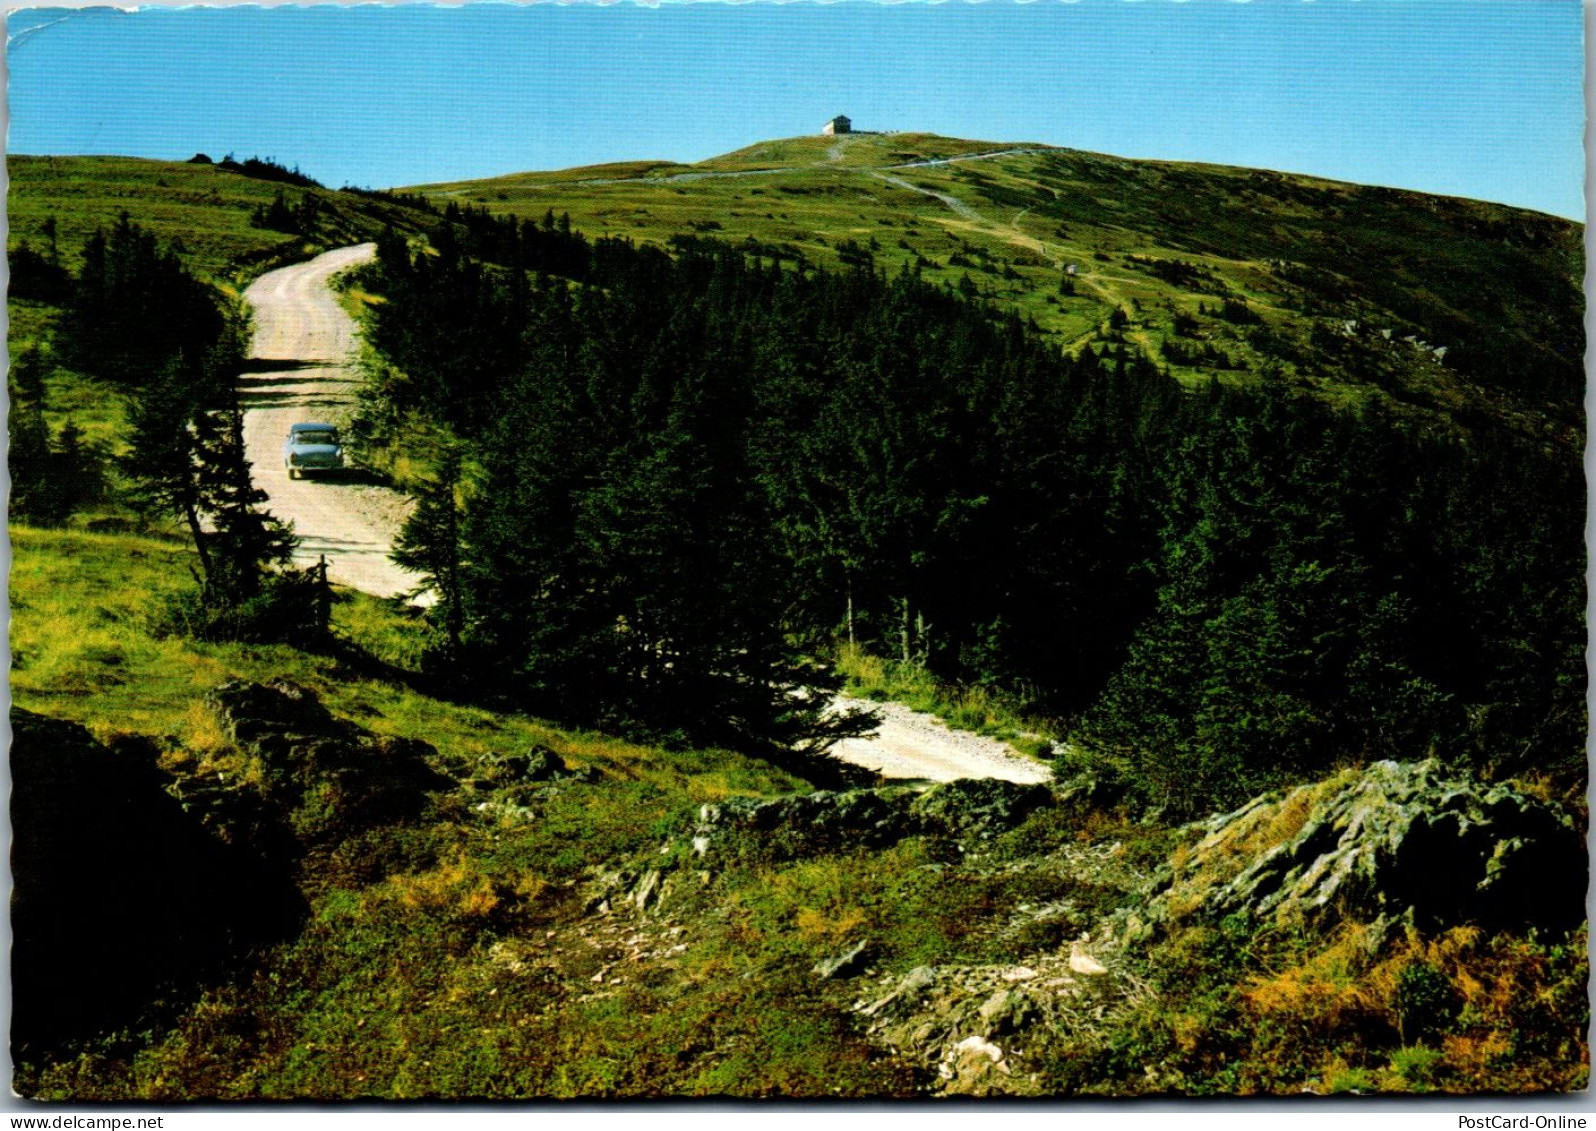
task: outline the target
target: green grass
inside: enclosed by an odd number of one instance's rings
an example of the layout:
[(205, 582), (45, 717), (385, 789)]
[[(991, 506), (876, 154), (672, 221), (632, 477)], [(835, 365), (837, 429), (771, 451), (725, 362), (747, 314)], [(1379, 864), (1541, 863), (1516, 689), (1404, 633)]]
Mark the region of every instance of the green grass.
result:
[[(981, 224), (961, 218), (929, 198), (872, 176), (869, 156), (858, 144), (879, 139), (854, 138), (846, 161), (826, 162), (822, 137), (766, 144), (690, 167), (651, 168), (631, 178), (612, 168), (518, 175), (488, 181), (426, 186), (421, 191), (438, 199), (480, 204), (527, 219), (540, 220), (548, 209), (571, 215), (573, 225), (591, 236), (616, 236), (662, 244), (675, 234), (696, 232), (735, 242), (746, 239), (833, 268), (843, 265), (839, 246), (848, 240), (873, 254), (878, 265), (893, 272), (920, 262), (926, 277), (956, 285), (967, 273), (986, 295), (1018, 304), (1048, 329), (1073, 338), (1083, 335), (1112, 309), (1099, 295), (1083, 294), (1056, 308), (1041, 297), (1057, 287), (1060, 270), (1032, 236), (997, 216)], [(941, 142), (927, 151), (986, 149), (986, 143)], [(948, 263), (957, 254), (991, 267), (968, 268)], [(784, 157), (796, 164), (775, 177), (759, 171), (781, 167)], [(706, 175), (744, 171), (746, 176)], [(1006, 266), (1019, 278), (1003, 278)], [(669, 180), (685, 174), (699, 179)]]
[[(618, 1001), (563, 998), (553, 1010), (537, 977), (512, 978), (495, 957), (494, 943), (528, 947), (548, 930), (577, 931), (583, 907), (574, 887), (602, 862), (644, 858), (686, 811), (730, 796), (790, 793), (806, 786), (765, 763), (720, 750), (662, 751), (442, 700), (291, 647), (204, 644), (151, 632), (160, 604), (187, 588), (185, 546), (155, 538), (12, 527), (13, 697), (20, 707), (83, 723), (102, 740), (126, 733), (162, 736), (170, 758), (233, 768), (225, 740), (200, 699), (222, 680), (288, 678), (314, 690), (332, 711), (382, 735), (426, 737), (448, 765), (544, 743), (573, 767), (599, 770), (597, 782), (567, 788), (531, 822), (476, 818), (449, 794), (418, 826), (381, 831), (323, 863), (313, 922), (300, 938), (273, 954), (257, 980), (217, 987), (162, 1040), (103, 1041), (81, 1059), (23, 1068), (28, 1094), (77, 1097), (526, 1095), (653, 1094), (676, 1087), (690, 1093), (781, 1091), (872, 1093), (880, 1079), (863, 1047), (838, 1060), (853, 1040), (832, 1009), (805, 1002), (800, 979), (722, 987), (687, 966), (687, 987), (630, 986)], [(336, 634), (382, 661), (402, 666), (413, 656), (414, 619), (392, 603), (345, 593), (333, 611)], [(725, 1027), (748, 1052), (660, 1077), (656, 1051), (689, 1042), (703, 1024)], [(703, 961), (710, 967), (737, 948), (722, 938)], [(562, 939), (578, 964), (589, 960), (577, 934)], [(373, 859), (404, 862), (399, 872), (370, 875)]]
[(234, 256), (304, 243), (284, 234), (251, 227), (250, 216), (255, 207), (266, 205), (283, 186), (242, 176), (213, 166), (112, 157), (34, 157), (13, 154), (7, 158), (10, 179), (10, 245), (26, 242), (41, 252), (48, 246), (42, 225), (53, 216), (58, 226), (57, 239), (64, 263), (75, 270), (82, 245), (95, 230), (110, 228), (124, 209), (135, 223), (154, 232), (164, 245), (181, 244), (189, 268), (215, 280), (229, 277)]
[[(560, 731), (531, 719), (447, 702), (373, 676), (357, 676), (332, 656), (307, 653), (285, 645), (210, 644), (155, 633), (161, 605), (194, 586), (188, 572), (193, 553), (180, 541), (141, 536), (12, 526), (11, 599), (12, 694), (18, 706), (83, 723), (102, 738), (121, 732), (183, 735), (194, 727), (194, 706), (209, 689), (228, 679), (290, 678), (316, 691), (331, 709), (382, 735), (423, 735), (448, 757), (473, 761), (486, 754), (546, 743), (578, 766), (594, 765), (617, 777), (691, 802), (799, 788), (791, 776), (724, 751), (662, 752), (587, 733)], [(395, 603), (341, 590), (332, 615), (336, 634), (402, 670), (416, 654), (411, 638), (421, 627)]]
[[(95, 230), (110, 229), (123, 211), (179, 255), (191, 271), (215, 282), (239, 288), (262, 269), (305, 258), (320, 250), (375, 237), (389, 220), (404, 228), (413, 227), (414, 217), (405, 209), (350, 194), (320, 189), (304, 189), (249, 177), (216, 166), (122, 157), (65, 157), (14, 155), (6, 157), (11, 190), (8, 197), (9, 247), (27, 243), (37, 251), (48, 251), (45, 223), (54, 218), (62, 264), (76, 271), (82, 245)], [(294, 203), (306, 192), (319, 196), (323, 206), (323, 229), (311, 240), (251, 226), (253, 210), (269, 204), (280, 190)]]
[[(565, 785), (525, 816), (476, 810), (477, 792), (443, 792), (417, 820), (360, 833), (307, 865), (312, 917), (300, 934), (146, 1031), (109, 1035), (51, 1062), (19, 1064), (17, 1086), (24, 1095), (55, 1100), (336, 1099), (724, 1096), (914, 1097), (934, 1081), (869, 1038), (851, 1008), (877, 981), (816, 979), (811, 968), (866, 938), (877, 946), (871, 964), (889, 981), (917, 967), (1005, 966), (1056, 951), (1125, 902), (1179, 835), (1079, 804), (1046, 809), (967, 856), (917, 837), (878, 851), (842, 851), (771, 863), (757, 856), (700, 863), (682, 847), (697, 806), (733, 795), (770, 796), (804, 788), (783, 772), (722, 750), (662, 751), (438, 699), (335, 659), (279, 645), (200, 644), (150, 632), (159, 603), (187, 587), (185, 546), (158, 538), (12, 527), (13, 693), (18, 706), (83, 723), (104, 740), (127, 732), (160, 738), (170, 764), (191, 758), (250, 777), (200, 698), (225, 678), (288, 678), (313, 689), (333, 712), (381, 735), (424, 738), (454, 765), (542, 742), (597, 779)], [(1571, 1089), (1584, 1084), (1585, 940), (1486, 935), (1470, 927), (1379, 946), (1355, 923), (1325, 938), (1229, 922), (1186, 927), (1117, 962), (1134, 991), (1105, 999), (1095, 1021), (1027, 1032), (1024, 1057), (1043, 1093), (1112, 1095)], [(333, 610), (337, 635), (375, 659), (406, 669), (414, 662), (415, 618), (391, 602), (345, 593)], [(674, 864), (665, 901), (647, 914), (593, 915), (602, 896), (618, 903), (643, 869)], [(1415, 985), (1456, 1005), (1411, 1034)], [(1063, 918), (1029, 921), (1015, 911), (1047, 904), (1073, 907)]]

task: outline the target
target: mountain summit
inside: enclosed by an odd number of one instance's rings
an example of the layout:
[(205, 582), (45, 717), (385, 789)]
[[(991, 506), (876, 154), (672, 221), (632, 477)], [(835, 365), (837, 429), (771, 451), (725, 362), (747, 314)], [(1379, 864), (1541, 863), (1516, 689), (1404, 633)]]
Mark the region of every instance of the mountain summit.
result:
[(768, 140), (693, 164), (637, 162), (424, 186), (414, 190), (441, 204), (476, 206), (537, 221), (564, 212), (586, 234), (665, 244), (689, 231), (738, 244), (751, 254), (795, 265), (913, 272), (1022, 313), (1069, 351), (1098, 340), (1111, 328), (1188, 383), (1283, 380), (1337, 403), (1464, 422), (1491, 419), (1538, 433), (1548, 424), (1572, 443), (1581, 424), (1583, 225), (1502, 205), (1256, 169), (1129, 159), (1033, 143), (966, 140), (921, 133), (847, 134)]

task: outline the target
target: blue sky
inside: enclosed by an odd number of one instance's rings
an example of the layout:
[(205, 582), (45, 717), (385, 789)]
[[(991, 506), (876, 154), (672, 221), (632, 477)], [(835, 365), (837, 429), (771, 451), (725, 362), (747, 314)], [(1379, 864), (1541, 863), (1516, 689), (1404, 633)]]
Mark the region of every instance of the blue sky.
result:
[(271, 156), (329, 183), (384, 187), (637, 158), (702, 159), (768, 138), (815, 132), (830, 115), (847, 113), (859, 128), (919, 130), (999, 141), (1037, 141), (1123, 155), (1259, 166), (1494, 200), (1583, 219), (1583, 14), (1580, 0), (1061, 0), (878, 4), (857, 1), (828, 4), (582, 4), (281, 8), (19, 10), (8, 18), (11, 152), (110, 153), (181, 159), (195, 153)]

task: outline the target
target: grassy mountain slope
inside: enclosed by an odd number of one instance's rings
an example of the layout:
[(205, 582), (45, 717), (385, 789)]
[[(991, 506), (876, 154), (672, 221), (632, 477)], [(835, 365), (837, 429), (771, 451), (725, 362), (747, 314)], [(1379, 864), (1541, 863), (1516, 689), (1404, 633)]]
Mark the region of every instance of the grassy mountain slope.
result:
[[(124, 1028), (16, 1056), (21, 1094), (62, 1100), (731, 1095), (915, 1096), (942, 1090), (1027, 1094), (1573, 1090), (1588, 1081), (1585, 939), (1458, 929), (1432, 937), (1351, 923), (1330, 939), (1229, 920), (1183, 930), (1094, 974), (1072, 947), (1161, 866), (1181, 834), (1126, 812), (1093, 784), (987, 838), (910, 837), (872, 849), (863, 824), (834, 849), (776, 858), (765, 839), (711, 861), (690, 840), (706, 802), (807, 794), (808, 785), (773, 766), (721, 750), (660, 750), (429, 695), (413, 613), (359, 594), (340, 594), (333, 642), (321, 649), (186, 640), (164, 611), (190, 583), (191, 550), (174, 537), (86, 530), (97, 516), (79, 514), (65, 531), (13, 527), (11, 692), (20, 707), (84, 724), (119, 757), (151, 756), (173, 779), (246, 796), (266, 770), (221, 728), (203, 697), (225, 679), (289, 679), (315, 692), (333, 713), (383, 738), (424, 740), (459, 782), (414, 818), (327, 843), (295, 865), (309, 910), (298, 936), (242, 959), (230, 978), (177, 987)], [(870, 257), (887, 270), (907, 266), (1026, 311), (1064, 347), (1124, 337), (1159, 356), (1167, 342), (1215, 349), (1237, 367), (1165, 362), (1187, 381), (1283, 379), (1350, 406), (1374, 404), (1462, 426), (1501, 422), (1574, 445), (1568, 367), (1580, 350), (1579, 226), (1506, 208), (1243, 170), (1124, 161), (1071, 151), (900, 134), (766, 142), (695, 166), (642, 162), (427, 188), (428, 195), (539, 219), (551, 208), (585, 231), (659, 242), (694, 231), (829, 267)], [(51, 216), (64, 263), (124, 209), (206, 277), (232, 287), (272, 263), (424, 220), (388, 200), (283, 186), (210, 167), (115, 158), (12, 158), (11, 240), (43, 251)], [(1526, 373), (1563, 374), (1546, 388), (1469, 377), (1403, 336), (1451, 346), (1489, 330)], [(69, 415), (108, 447), (117, 443), (120, 402), (89, 377), (50, 373), (52, 424)], [(533, 799), (483, 781), (484, 768), (543, 745), (580, 774)], [(926, 967), (941, 980), (926, 1001), (936, 1039), (910, 1043), (918, 1014), (891, 1029), (873, 1003), (913, 985)], [(325, 227), (305, 238), (250, 225), (278, 193), (321, 200)], [(55, 307), (11, 299), (13, 351), (47, 334)], [(832, 977), (816, 970), (868, 941), (864, 970)], [(1289, 812), (1253, 848), (1261, 855), (1297, 829)], [(1057, 1011), (1038, 1020), (1017, 990), (1036, 987)], [(980, 1032), (1004, 1049), (1001, 1071), (968, 1037)], [(1059, 292), (1067, 264), (1077, 264), (1073, 295)], [(311, 791), (295, 818), (320, 821)]]
[(751, 252), (833, 268), (868, 261), (891, 272), (908, 267), (1020, 311), (1068, 349), (1099, 339), (1117, 308), (1128, 316), (1123, 335), (1186, 381), (1282, 378), (1331, 400), (1468, 423), (1492, 419), (1574, 440), (1581, 425), (1583, 227), (1572, 222), (1499, 205), (1257, 170), (1117, 158), (1042, 145), (965, 141), (917, 133), (771, 140), (690, 166), (665, 163), (597, 167), (422, 186), (419, 193), (536, 220), (552, 210), (586, 233), (659, 243), (693, 231), (744, 244)]
[[(158, 539), (14, 529), (13, 687), (21, 707), (83, 724), (126, 763), (151, 759), (185, 811), (244, 821), (276, 771), (204, 701), (224, 679), (288, 680), (315, 693), (331, 712), (384, 739), (423, 739), (429, 762), (455, 778), (412, 816), (367, 827), (330, 823), (334, 776), (311, 778), (290, 819), (318, 836), (303, 857), (266, 860), (292, 877), (307, 902), (305, 922), (222, 978), (173, 986), (124, 1027), (59, 1047), (20, 1047), (15, 1088), (29, 1098), (64, 1101), (736, 1096), (1100, 1095), (1573, 1090), (1585, 1085), (1583, 937), (1526, 937), (1461, 928), (1433, 937), (1350, 923), (1330, 937), (1236, 921), (1180, 928), (1146, 951), (1120, 951), (1095, 929), (1144, 885), (1170, 852), (1191, 854), (1192, 836), (1128, 818), (1078, 792), (1023, 817), (1004, 818), (974, 791), (947, 813), (976, 829), (963, 839), (899, 832), (879, 843), (881, 809), (746, 836), (713, 827), (708, 857), (690, 844), (707, 806), (731, 798), (785, 797), (797, 806), (845, 805), (770, 767), (723, 751), (657, 750), (452, 703), (416, 688), (403, 613), (355, 594), (335, 608), (341, 650), (197, 643), (150, 632), (146, 611), (178, 588), (184, 549)], [(562, 782), (525, 786), (493, 777), (505, 760), (541, 746), (578, 772)], [(1295, 834), (1303, 815), (1286, 813), (1256, 836), (1258, 854)], [(867, 942), (856, 968), (821, 972)], [(1107, 970), (1072, 943), (1088, 931)], [(182, 930), (164, 922), (162, 946), (187, 946)], [(169, 882), (148, 874), (151, 900)], [(236, 794), (232, 809), (205, 801)]]
[[(25, 243), (42, 252), (49, 244), (43, 225), (53, 216), (64, 264), (73, 267), (83, 242), (97, 229), (109, 228), (123, 211), (179, 254), (191, 271), (220, 282), (236, 282), (257, 272), (264, 261), (284, 262), (316, 250), (373, 238), (387, 222), (408, 228), (413, 222), (406, 209), (367, 196), (318, 188), (304, 188), (246, 175), (215, 165), (116, 157), (67, 157), (10, 155), (6, 163), (11, 182), (8, 204), (11, 247)], [(253, 210), (269, 206), (280, 191), (292, 205), (311, 195), (321, 204), (321, 221), (309, 237), (251, 225)]]

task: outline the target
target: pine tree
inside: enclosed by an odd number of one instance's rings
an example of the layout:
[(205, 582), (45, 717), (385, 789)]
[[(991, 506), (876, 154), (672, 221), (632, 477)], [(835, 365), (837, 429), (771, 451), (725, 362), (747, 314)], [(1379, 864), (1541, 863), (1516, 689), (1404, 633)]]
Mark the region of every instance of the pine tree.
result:
[(196, 412), (192, 423), (193, 467), (198, 510), (209, 520), (203, 539), (209, 544), (204, 559), (210, 564), (205, 580), (205, 599), (213, 608), (233, 611), (262, 595), (267, 566), (287, 564), (295, 544), (291, 531), (259, 505), (266, 501), (266, 493), (253, 485), (244, 446), (243, 415), (233, 397), (221, 406)]
[(199, 563), (200, 600), (216, 631), (235, 631), (247, 606), (265, 593), (269, 566), (287, 563), (295, 546), (291, 530), (260, 507), (267, 495), (253, 485), (245, 452), (242, 415), (231, 380), (241, 357), (241, 328), (234, 323), (210, 348), (202, 364), (192, 365), (180, 354), (172, 357), (134, 399), (130, 409), (130, 454), (121, 462), (132, 483), (132, 502), (148, 513), (176, 517), (187, 530)]
[(16, 519), (50, 524), (60, 520), (60, 497), (54, 475), (49, 428), (45, 418), (44, 358), (37, 348), (31, 348), (18, 358), (9, 382), (11, 404), (8, 419), (9, 440), (8, 463), (11, 481), (10, 512)]
[(460, 450), (452, 445), (443, 452), (436, 477), (418, 493), (416, 508), (396, 538), (391, 556), (398, 565), (422, 575), (422, 592), (430, 592), (437, 599), (429, 615), (444, 631), (445, 646), (440, 657), (444, 670), (453, 670), (460, 659), (464, 630), (462, 558), (463, 548), (462, 470)]
[(82, 267), (57, 329), (56, 343), (64, 365), (134, 388), (152, 377), (174, 355), (184, 356), (190, 365), (200, 365), (207, 349), (226, 332), (226, 318), (215, 290), (191, 276), (172, 253), (162, 251), (153, 234), (135, 224), (124, 212), (109, 233), (97, 232), (84, 244)]

